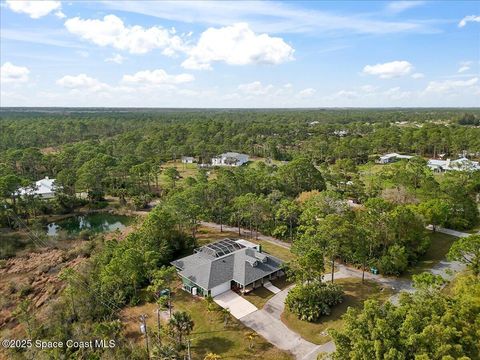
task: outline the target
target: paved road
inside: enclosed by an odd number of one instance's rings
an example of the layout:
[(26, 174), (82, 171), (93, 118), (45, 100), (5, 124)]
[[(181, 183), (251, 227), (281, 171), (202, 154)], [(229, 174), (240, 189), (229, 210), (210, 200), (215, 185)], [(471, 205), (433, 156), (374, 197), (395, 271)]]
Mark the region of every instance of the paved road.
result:
[[(435, 230), (435, 231), (446, 234), (451, 235), (457, 237), (466, 237), (472, 235), (472, 234), (462, 232), (450, 229), (439, 227), (437, 226)], [(430, 225), (426, 227), (428, 228), (426, 229), (432, 230), (434, 230), (433, 229), (432, 225)]]

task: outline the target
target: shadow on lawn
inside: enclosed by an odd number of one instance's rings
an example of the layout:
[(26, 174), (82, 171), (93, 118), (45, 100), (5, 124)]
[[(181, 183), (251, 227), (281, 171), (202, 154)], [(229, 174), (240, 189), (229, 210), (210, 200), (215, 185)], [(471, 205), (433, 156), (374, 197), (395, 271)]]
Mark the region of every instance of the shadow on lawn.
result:
[(200, 359), (203, 359), (207, 353), (211, 352), (217, 354), (221, 354), (226, 352), (234, 346), (234, 342), (228, 339), (215, 336), (210, 337), (198, 340), (195, 349), (198, 354)]

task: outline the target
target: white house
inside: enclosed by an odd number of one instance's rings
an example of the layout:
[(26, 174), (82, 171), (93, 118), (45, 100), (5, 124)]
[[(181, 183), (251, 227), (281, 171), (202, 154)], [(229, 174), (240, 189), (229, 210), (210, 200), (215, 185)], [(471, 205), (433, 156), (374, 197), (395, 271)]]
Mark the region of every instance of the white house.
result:
[(245, 154), (242, 154), (234, 152), (229, 152), (218, 155), (217, 157), (212, 158), (212, 165), (215, 166), (240, 166), (244, 164), (249, 161), (249, 156)]
[(33, 196), (37, 196), (44, 199), (50, 199), (54, 197), (56, 189), (55, 183), (55, 179), (49, 179), (49, 177), (44, 177), (46, 178), (36, 181), (34, 186), (19, 188), (17, 194), (20, 196), (24, 196), (28, 195)]
[(381, 156), (377, 162), (377, 163), (384, 164), (395, 162), (395, 161), (403, 159), (410, 159), (414, 156), (407, 155), (403, 155), (396, 153), (391, 153)]
[(429, 168), (436, 172), (455, 171), (471, 171), (480, 170), (479, 162), (470, 160), (464, 157), (454, 160), (449, 159), (445, 160), (430, 159), (427, 164)]
[(189, 164), (191, 164), (196, 162), (194, 157), (184, 156), (182, 156), (182, 163)]

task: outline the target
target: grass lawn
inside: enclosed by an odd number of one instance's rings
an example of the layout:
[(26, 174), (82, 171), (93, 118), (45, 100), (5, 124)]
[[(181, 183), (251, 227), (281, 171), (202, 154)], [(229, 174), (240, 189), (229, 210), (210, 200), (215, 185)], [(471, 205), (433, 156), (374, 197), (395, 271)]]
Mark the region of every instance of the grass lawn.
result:
[(254, 240), (248, 240), (253, 242), (258, 243), (261, 245), (262, 251), (264, 251), (280, 259), (285, 261), (289, 261), (294, 259), (295, 255), (291, 253), (290, 249), (279, 246), (266, 241), (252, 239)]
[[(215, 306), (213, 311), (207, 311), (207, 303), (205, 299), (192, 296), (179, 288), (179, 283), (173, 294), (173, 311), (186, 311), (191, 315), (194, 322), (194, 328), (191, 335), (192, 341), (192, 359), (203, 359), (207, 353), (212, 352), (221, 356), (222, 359), (240, 359), (291, 360), (292, 358), (290, 354), (276, 348), (260, 336), (256, 337), (253, 349), (249, 349), (249, 341), (246, 337), (246, 334), (252, 331), (230, 315), (226, 326), (224, 326), (224, 319), (219, 307)], [(146, 324), (151, 328), (156, 328), (156, 320), (154, 315), (155, 304), (148, 303), (138, 307), (128, 308), (124, 310), (130, 316), (135, 318), (138, 314), (143, 313), (150, 314)], [(127, 325), (127, 336), (132, 339), (140, 343), (144, 340), (140, 335), (138, 329), (138, 323), (128, 324)]]
[[(243, 296), (244, 298), (253, 304), (258, 308), (261, 309), (269, 299), (275, 295), (275, 294), (270, 291), (264, 287), (260, 287)], [(287, 279), (285, 275), (282, 277), (271, 281), (272, 284), (281, 290), (285, 289), (287, 287), (293, 283)]]
[(369, 298), (374, 298), (383, 302), (387, 300), (391, 295), (391, 291), (387, 289), (382, 290), (380, 285), (371, 281), (366, 281), (364, 285), (359, 278), (354, 278), (337, 279), (335, 282), (343, 286), (345, 291), (344, 301), (340, 304), (333, 308), (330, 315), (322, 317), (319, 322), (313, 323), (300, 320), (293, 314), (286, 309), (282, 315), (282, 321), (292, 330), (296, 332), (305, 339), (316, 344), (324, 344), (332, 339), (328, 335), (327, 330), (332, 329), (340, 329), (343, 325), (343, 321), (341, 317), (347, 310), (348, 307), (361, 307), (364, 301)]
[(253, 304), (259, 309), (263, 308), (264, 304), (275, 294), (262, 286), (254, 290), (243, 296), (245, 299)]
[(428, 235), (431, 240), (431, 245), (430, 247), (420, 261), (413, 267), (407, 270), (401, 277), (410, 278), (413, 274), (417, 274), (428, 270), (437, 264), (442, 260), (446, 258), (446, 254), (447, 254), (456, 237), (441, 233), (428, 231)]

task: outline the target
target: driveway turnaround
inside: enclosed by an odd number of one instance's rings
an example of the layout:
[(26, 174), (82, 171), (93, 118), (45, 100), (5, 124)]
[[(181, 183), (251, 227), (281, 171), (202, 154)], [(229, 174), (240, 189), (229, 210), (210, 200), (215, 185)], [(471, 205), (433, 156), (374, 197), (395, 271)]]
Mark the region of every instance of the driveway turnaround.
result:
[(265, 304), (264, 308), (250, 314), (240, 319), (243, 324), (251, 328), (277, 347), (283, 350), (289, 351), (294, 355), (297, 360), (312, 360), (316, 359), (319, 352), (330, 350), (307, 341), (291, 330), (281, 321), (280, 317), (284, 308), (284, 301), (289, 291), (292, 287), (289, 288), (282, 290), (275, 295)]
[(214, 297), (214, 301), (223, 308), (229, 309), (232, 316), (239, 319), (252, 313), (258, 310), (257, 307), (236, 293), (230, 290)]
[(264, 287), (270, 291), (275, 294), (279, 293), (281, 290), (275, 286), (270, 282), (267, 282), (263, 284)]

